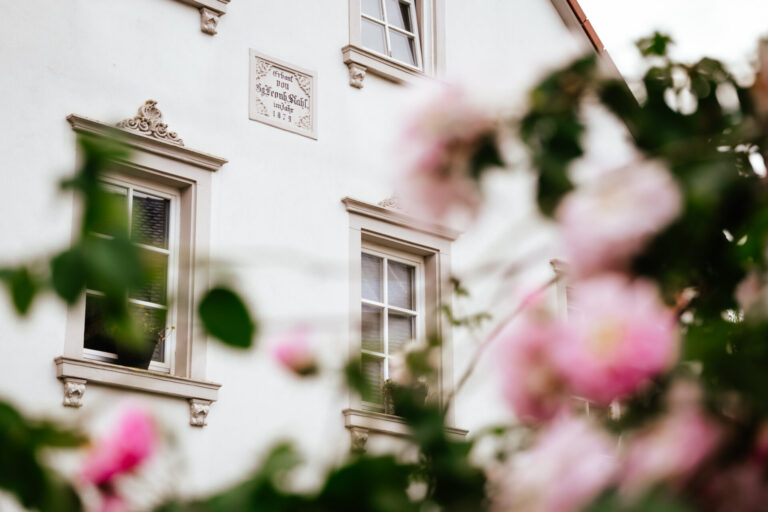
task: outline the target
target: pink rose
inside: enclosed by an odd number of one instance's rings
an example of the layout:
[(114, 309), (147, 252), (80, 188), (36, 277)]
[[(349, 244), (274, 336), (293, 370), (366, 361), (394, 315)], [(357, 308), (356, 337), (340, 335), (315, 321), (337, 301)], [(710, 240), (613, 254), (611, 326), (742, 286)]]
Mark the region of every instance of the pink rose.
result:
[(581, 510), (593, 500), (606, 488), (613, 483), (617, 473), (616, 442), (607, 434), (586, 419), (565, 416), (558, 419), (540, 432), (533, 446), (528, 450), (512, 457), (511, 467), (497, 468), (488, 476), (492, 486), (490, 494), (493, 511), (504, 512), (512, 510), (519, 512), (573, 512)]
[(580, 187), (565, 196), (556, 213), (556, 217), (562, 228), (567, 259), (571, 270), (577, 278), (610, 269), (618, 269), (624, 266), (630, 258), (640, 251), (651, 238), (679, 215), (681, 207), (681, 195), (677, 183), (661, 163), (653, 161), (644, 161), (629, 167), (603, 174), (591, 185)]
[(115, 477), (132, 471), (136, 468), (154, 453), (158, 442), (156, 429), (152, 419), (148, 413), (142, 409), (136, 407), (132, 407), (124, 411), (114, 431), (99, 441), (86, 460), (80, 474), (84, 480), (97, 486), (109, 486)]
[(719, 427), (696, 407), (688, 407), (681, 410), (674, 410), (668, 415), (661, 418), (629, 440), (624, 460), (621, 488), (628, 496), (636, 496), (660, 483), (665, 482), (675, 485), (682, 485), (714, 450), (720, 440), (721, 432)]
[(645, 384), (648, 380), (670, 368), (676, 360), (679, 349), (679, 336), (675, 313), (662, 303), (656, 286), (649, 281), (639, 279), (632, 282), (622, 275), (610, 274), (574, 283), (572, 292), (573, 312), (568, 319), (569, 341), (553, 345), (552, 359), (573, 393), (583, 398), (603, 404), (632, 393)]
[(275, 339), (273, 353), (277, 361), (285, 368), (298, 375), (305, 376), (316, 373), (317, 369), (317, 363), (315, 355), (311, 348), (308, 340), (309, 336), (309, 328), (301, 326), (280, 335)]
[(753, 305), (757, 304), (760, 299), (761, 289), (761, 284), (759, 275), (754, 271), (750, 271), (738, 285), (735, 291), (735, 297), (740, 308), (746, 312), (751, 309)]
[(566, 404), (566, 396), (564, 392), (564, 382), (561, 374), (551, 359), (552, 354), (560, 344), (573, 342), (571, 332), (560, 323), (534, 314), (527, 317), (502, 331), (497, 340), (499, 344), (496, 359), (502, 379), (503, 394), (519, 420), (528, 423), (536, 423), (550, 420), (563, 410)]
[(458, 87), (444, 85), (437, 91), (433, 91), (427, 104), (414, 114), (406, 128), (401, 146), (407, 162), (405, 171), (400, 177), (396, 194), (407, 211), (433, 221), (440, 220), (453, 210), (463, 210), (474, 216), (480, 204), (479, 187), (470, 170), (471, 160), (483, 143), (496, 138), (497, 125), (488, 112), (471, 103), (463, 90)]
[(757, 114), (764, 122), (768, 122), (768, 39), (763, 39), (758, 46), (758, 70), (755, 76), (755, 80), (751, 90), (751, 94), (754, 101)]

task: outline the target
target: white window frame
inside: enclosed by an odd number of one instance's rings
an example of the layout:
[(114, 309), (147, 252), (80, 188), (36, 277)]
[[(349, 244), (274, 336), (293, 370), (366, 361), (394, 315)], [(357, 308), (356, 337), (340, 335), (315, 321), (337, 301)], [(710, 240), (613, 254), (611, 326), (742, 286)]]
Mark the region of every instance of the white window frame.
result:
[[(441, 402), (453, 386), (453, 354), (451, 325), (440, 311), (441, 304), (452, 304), (452, 289), (450, 285), (450, 262), (451, 244), (460, 233), (444, 226), (423, 223), (400, 211), (346, 197), (341, 200), (349, 215), (349, 257), (350, 323), (348, 360), (360, 360), (362, 355), (362, 307), (362, 269), (361, 254), (374, 248), (388, 255), (406, 255), (406, 261), (420, 262), (422, 268), (421, 279), (423, 313), (421, 336), (437, 335), (442, 341), (436, 395)], [(401, 418), (379, 412), (381, 407), (371, 408), (357, 392), (351, 391), (348, 400), (349, 406), (342, 411), (345, 418), (345, 425), (352, 435), (353, 445), (359, 446), (361, 439), (367, 439), (368, 433), (381, 433), (398, 436), (409, 436), (408, 427)], [(449, 434), (460, 438), (466, 436), (467, 431), (454, 427), (454, 416), (452, 407), (446, 411), (446, 423)]]
[[(413, 27), (413, 32), (409, 32), (390, 23), (387, 9), (386, 0), (378, 0), (380, 4), (383, 20), (377, 19), (363, 12), (361, 7), (360, 15), (363, 20), (369, 21), (377, 25), (383, 26), (385, 35), (386, 54), (382, 54), (371, 48), (365, 47), (364, 48), (382, 55), (399, 63), (420, 71), (423, 69), (422, 64), (422, 50), (419, 35), (419, 20), (416, 10), (415, 0), (395, 0), (408, 4), (409, 8), (410, 21)], [(414, 55), (416, 63), (413, 65), (394, 57), (392, 53), (392, 47), (389, 29), (414, 39)], [(362, 41), (362, 31), (361, 33), (361, 43)]]
[[(374, 244), (364, 240), (362, 246), (361, 255), (366, 254), (382, 258), (383, 262), (382, 282), (382, 303), (361, 297), (360, 307), (366, 305), (381, 308), (384, 312), (382, 323), (382, 335), (384, 352), (378, 352), (367, 350), (361, 347), (360, 351), (361, 355), (367, 355), (384, 360), (382, 382), (386, 382), (389, 378), (389, 360), (394, 354), (390, 353), (389, 348), (388, 323), (389, 311), (415, 317), (412, 342), (425, 339), (426, 335), (426, 319), (424, 259), (407, 252)], [(391, 305), (388, 301), (388, 261), (392, 261), (405, 264), (414, 268), (413, 287), (414, 309), (406, 309)], [(361, 399), (361, 404), (366, 410), (383, 411), (385, 405), (366, 401)]]
[[(57, 376), (64, 384), (64, 406), (81, 407), (86, 384), (92, 383), (183, 398), (190, 402), (190, 425), (203, 426), (211, 403), (217, 399), (220, 385), (206, 380), (206, 336), (198, 320), (195, 307), (209, 286), (208, 265), (210, 250), (212, 175), (226, 163), (225, 159), (185, 147), (175, 142), (124, 129), (117, 129), (106, 123), (71, 114), (67, 119), (77, 134), (97, 138), (116, 138), (131, 151), (128, 159), (114, 162), (114, 168), (119, 169), (119, 174), (107, 173), (107, 181), (118, 180), (138, 183), (157, 192), (176, 195), (177, 235), (175, 263), (176, 296), (172, 299), (176, 306), (173, 334), (175, 342), (169, 367), (146, 370), (126, 367), (88, 358), (84, 348), (85, 294), (68, 311), (63, 354), (55, 359)], [(73, 238), (78, 236), (81, 212), (78, 205), (73, 212)], [(83, 156), (78, 153), (78, 162)]]
[[(437, 77), (445, 68), (445, 9), (444, 0), (407, 0), (411, 5), (413, 32), (415, 38), (417, 67), (362, 46), (362, 19), (368, 19), (382, 25), (380, 20), (375, 20), (363, 14), (361, 0), (349, 0), (349, 44), (341, 49), (343, 61), (349, 67), (350, 85), (362, 89), (366, 75), (370, 73), (395, 83), (414, 83), (426, 77)], [(396, 32), (407, 33), (387, 23), (385, 14), (385, 31), (388, 51), (390, 47), (388, 28), (392, 27)]]
[[(164, 250), (141, 244), (135, 244), (138, 248), (168, 255), (168, 266), (166, 278), (166, 296), (167, 308), (166, 324), (169, 330), (164, 345), (164, 362), (151, 360), (148, 370), (164, 373), (173, 374), (175, 367), (176, 325), (178, 308), (175, 299), (177, 292), (179, 261), (179, 231), (178, 227), (180, 212), (180, 194), (176, 189), (136, 177), (132, 177), (116, 172), (109, 172), (100, 180), (106, 184), (127, 189), (127, 195), (130, 199), (127, 204), (129, 216), (129, 230), (131, 226), (132, 204), (132, 195), (134, 191), (168, 199), (170, 207), (169, 218), (168, 249)], [(113, 363), (117, 360), (117, 354), (91, 349), (83, 347), (83, 358)], [(156, 309), (155, 304), (129, 298), (130, 303)], [(86, 289), (86, 295), (97, 296), (102, 295), (98, 291)]]

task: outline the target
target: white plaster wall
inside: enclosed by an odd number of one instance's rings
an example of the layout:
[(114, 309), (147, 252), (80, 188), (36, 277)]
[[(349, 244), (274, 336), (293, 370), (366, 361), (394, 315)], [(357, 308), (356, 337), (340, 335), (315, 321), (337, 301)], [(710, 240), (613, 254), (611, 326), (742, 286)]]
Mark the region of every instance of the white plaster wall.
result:
[[(230, 161), (214, 177), (212, 252), (215, 277), (236, 283), (262, 320), (263, 343), (271, 334), (303, 320), (318, 326), (318, 345), (327, 364), (340, 366), (348, 351), (348, 217), (339, 199), (347, 195), (375, 203), (391, 194), (393, 139), (403, 115), (409, 89), (369, 75), (362, 90), (351, 88), (340, 50), (348, 41), (348, 9), (346, 0), (233, 0), (214, 37), (200, 33), (198, 11), (175, 0), (27, 0), (4, 4), (5, 30), (0, 31), (0, 111), (3, 115), (0, 239), (0, 265), (61, 249), (72, 232), (72, 198), (57, 192), (57, 181), (72, 171), (75, 159), (74, 135), (64, 118), (72, 112), (110, 123), (131, 116), (147, 98), (156, 99), (171, 129), (177, 131), (189, 147), (225, 157)], [(180, 493), (201, 493), (222, 486), (253, 466), (269, 442), (279, 437), (295, 439), (318, 468), (343, 455), (347, 441), (340, 412), (347, 400), (335, 376), (299, 382), (275, 367), (266, 349), (240, 353), (209, 342), (207, 377), (224, 385), (203, 430), (188, 426), (187, 402), (89, 385), (82, 410), (63, 408), (53, 361), (63, 350), (66, 309), (50, 298), (36, 304), (28, 319), (17, 320), (5, 295), (0, 295), (0, 394), (28, 412), (92, 424), (124, 398), (140, 401), (153, 409), (176, 438), (184, 461), (178, 476)], [(548, 68), (580, 50), (547, 0), (446, 0), (446, 76), (470, 81), (491, 98), (516, 98)], [(549, 276), (548, 258), (556, 255), (548, 228), (533, 218), (529, 177), (522, 173), (489, 179), (487, 210), (455, 246), (453, 261), (458, 274), (469, 276), (472, 266), (491, 257), (512, 258), (533, 247), (544, 247), (526, 275), (500, 291), (501, 299), (467, 307), (499, 310), (513, 302), (527, 286)], [(299, 136), (248, 119), (248, 48), (318, 72), (318, 141)], [(473, 379), (457, 405), (457, 425), (472, 429), (506, 414), (488, 380)], [(498, 283), (497, 275), (485, 274), (468, 280), (475, 295), (488, 299)], [(458, 375), (469, 357), (473, 341), (458, 335), (456, 357)]]

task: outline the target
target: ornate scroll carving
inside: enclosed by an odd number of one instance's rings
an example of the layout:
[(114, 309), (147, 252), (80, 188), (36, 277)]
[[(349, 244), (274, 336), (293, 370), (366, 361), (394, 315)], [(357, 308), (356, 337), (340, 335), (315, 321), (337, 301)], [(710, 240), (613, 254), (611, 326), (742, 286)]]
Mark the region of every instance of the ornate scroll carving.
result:
[(82, 401), (86, 388), (86, 380), (82, 379), (72, 378), (62, 378), (63, 390), (63, 406), (78, 408), (82, 406)]
[(255, 62), (254, 79), (258, 80), (266, 76), (269, 71), (272, 67), (272, 64), (263, 59), (257, 58), (256, 57)]
[(199, 399), (189, 399), (190, 411), (190, 425), (198, 427), (202, 427), (207, 424), (206, 420), (210, 409), (211, 401)]
[(364, 453), (366, 449), (369, 433), (367, 429), (358, 427), (350, 427), (351, 447), (351, 451), (358, 453)]
[(350, 82), (350, 86), (360, 89), (364, 88), (363, 87), (367, 69), (366, 67), (355, 63), (348, 63)]
[(221, 13), (212, 10), (204, 7), (200, 7), (201, 25), (201, 31), (208, 34), (213, 35), (217, 34), (217, 27), (220, 20)]
[(163, 123), (162, 113), (156, 106), (157, 102), (153, 100), (147, 100), (138, 110), (138, 115), (132, 118), (123, 120), (117, 124), (117, 127), (136, 132), (143, 135), (159, 139), (180, 146), (184, 146), (183, 140), (174, 132), (168, 130), (167, 124)]
[(393, 195), (379, 202), (378, 206), (397, 209), (402, 209), (402, 206), (398, 197)]

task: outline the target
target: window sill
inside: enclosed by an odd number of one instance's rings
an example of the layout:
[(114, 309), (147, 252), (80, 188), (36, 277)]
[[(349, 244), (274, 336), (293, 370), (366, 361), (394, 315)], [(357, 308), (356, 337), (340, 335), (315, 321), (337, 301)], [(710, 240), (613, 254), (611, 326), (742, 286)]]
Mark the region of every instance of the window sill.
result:
[(62, 381), (64, 388), (63, 405), (71, 407), (81, 407), (87, 383), (94, 383), (180, 398), (188, 400), (190, 405), (190, 425), (204, 427), (211, 403), (217, 400), (220, 384), (192, 379), (146, 370), (125, 367), (99, 361), (72, 358), (63, 356), (55, 359), (57, 377)]
[(341, 49), (344, 63), (349, 67), (350, 86), (362, 89), (367, 72), (371, 73), (396, 83), (415, 83), (429, 76), (418, 69), (396, 61), (355, 45), (347, 45)]
[[(410, 437), (410, 430), (405, 420), (397, 416), (377, 412), (354, 409), (346, 409), (342, 411), (345, 419), (345, 427), (350, 430), (353, 451), (365, 451), (365, 447), (369, 433), (377, 433), (400, 437)], [(458, 440), (464, 439), (469, 431), (453, 427), (445, 427), (446, 433), (452, 438)]]

